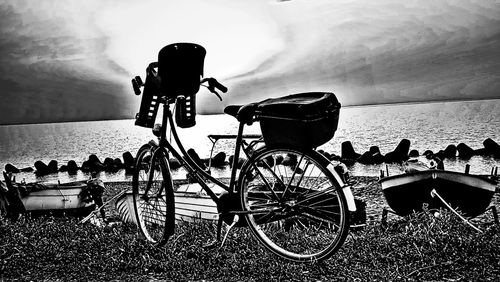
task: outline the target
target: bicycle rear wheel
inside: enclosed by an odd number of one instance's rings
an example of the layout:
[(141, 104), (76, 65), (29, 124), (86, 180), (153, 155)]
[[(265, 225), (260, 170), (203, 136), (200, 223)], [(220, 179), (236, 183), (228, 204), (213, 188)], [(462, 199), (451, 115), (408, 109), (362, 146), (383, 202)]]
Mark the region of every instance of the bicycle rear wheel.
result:
[(151, 145), (147, 144), (141, 147), (137, 153), (135, 167), (133, 177), (133, 200), (136, 219), (139, 228), (147, 240), (157, 245), (163, 245), (173, 233), (175, 225), (173, 184), (168, 164), (165, 160), (162, 154), (153, 154), (154, 150)]
[(347, 202), (341, 186), (327, 167), (329, 163), (325, 158), (315, 151), (302, 152), (298, 150), (288, 149), (273, 149), (263, 148), (252, 156), (243, 167), (240, 175), (239, 188), (241, 202), (249, 228), (263, 246), (274, 254), (296, 262), (314, 261), (327, 259), (341, 247), (348, 233), (349, 223)]

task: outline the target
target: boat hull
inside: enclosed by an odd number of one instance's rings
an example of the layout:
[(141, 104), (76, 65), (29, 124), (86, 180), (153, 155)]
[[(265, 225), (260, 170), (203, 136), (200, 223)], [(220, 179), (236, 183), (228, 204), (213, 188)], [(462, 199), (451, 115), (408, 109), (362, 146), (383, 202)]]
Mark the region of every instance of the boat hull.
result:
[(32, 215), (41, 214), (71, 214), (85, 216), (95, 209), (95, 205), (93, 201), (89, 203), (84, 202), (80, 197), (81, 190), (88, 186), (85, 184), (64, 184), (60, 185), (55, 185), (43, 190), (30, 192), (27, 196), (20, 198), (25, 208), (26, 212), (30, 212)]
[(496, 185), (494, 181), (478, 176), (449, 171), (433, 170), (426, 170), (383, 178), (380, 182), (384, 196), (390, 208), (397, 214), (403, 216), (409, 215), (415, 211), (422, 211), (424, 205), (427, 204), (429, 209), (437, 209), (445, 206), (440, 199), (430, 194), (434, 190), (453, 208), (470, 217), (474, 217), (483, 213), (490, 204), (495, 191)]
[[(214, 221), (218, 220), (218, 212), (216, 204), (209, 196), (191, 192), (174, 192), (175, 204), (175, 218), (177, 223), (182, 222), (192, 222), (201, 220)], [(115, 206), (123, 222), (134, 224), (137, 224), (134, 208), (132, 191), (128, 191), (116, 200)]]

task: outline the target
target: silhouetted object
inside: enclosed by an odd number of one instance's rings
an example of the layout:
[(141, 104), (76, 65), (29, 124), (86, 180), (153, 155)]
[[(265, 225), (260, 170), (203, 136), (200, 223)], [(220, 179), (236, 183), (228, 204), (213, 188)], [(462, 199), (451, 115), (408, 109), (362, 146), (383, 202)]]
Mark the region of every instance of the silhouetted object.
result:
[(444, 164), (442, 160), (438, 157), (434, 155), (430, 163), (430, 169), (433, 169), (444, 170)]
[(176, 159), (174, 158), (170, 158), (169, 161), (170, 168), (174, 170), (180, 168), (181, 166), (180, 162)]
[(468, 159), (472, 157), (475, 153), (474, 150), (467, 145), (463, 143), (461, 143), (457, 145), (458, 157), (462, 159)]
[(34, 165), (36, 170), (36, 174), (40, 176), (46, 175), (50, 173), (49, 167), (43, 162), (44, 161), (39, 160), (34, 163)]
[(195, 150), (191, 148), (187, 150), (187, 153), (191, 158), (201, 169), (206, 170), (206, 166), (205, 165)]
[(282, 163), (282, 165), (287, 166), (293, 167), (297, 165), (297, 155), (287, 154)]
[(427, 159), (431, 159), (434, 154), (432, 150), (426, 150), (425, 152), (424, 150), (423, 157), (424, 155)]
[(398, 162), (405, 161), (409, 158), (408, 155), (409, 150), (411, 142), (407, 139), (402, 139), (395, 149), (394, 151), (390, 152), (385, 155), (385, 161), (388, 162)]
[(83, 162), (81, 166), (81, 171), (84, 172), (89, 172), (90, 170), (90, 166), (88, 161), (87, 160)]
[(383, 162), (384, 161), (384, 157), (383, 156), (380, 152), (380, 150), (378, 146), (371, 146), (369, 150), (361, 155), (358, 159), (357, 161), (362, 164), (368, 164), (366, 165), (373, 164), (379, 164)]
[[(241, 168), (245, 160), (246, 159), (244, 159), (240, 157), (237, 162), (237, 168)], [(229, 155), (228, 161), (231, 168), (233, 165), (234, 157), (232, 154), (230, 157)]]
[(58, 170), (60, 172), (67, 172), (67, 165), (61, 165)]
[(18, 173), (21, 171), (18, 168), (11, 164), (6, 164), (5, 167), (5, 172), (10, 173)]
[(196, 95), (191, 95), (189, 96), (181, 96), (176, 99), (175, 114), (175, 120), (177, 125), (181, 128), (188, 128), (192, 127), (196, 125)]
[(500, 145), (490, 138), (487, 138), (487, 139), (483, 141), (484, 148), (485, 148), (488, 155), (491, 155), (495, 157), (500, 157)]
[(279, 155), (276, 157), (275, 164), (277, 165), (281, 165), (284, 159), (285, 158), (281, 155)]
[(88, 166), (89, 164), (90, 171), (99, 172), (104, 170), (104, 165), (100, 160), (95, 154), (91, 154), (88, 159)]
[(329, 141), (334, 135), (337, 129), (340, 105), (336, 97), (333, 93), (318, 92), (309, 92), (290, 95), (278, 98), (265, 100), (258, 103), (243, 106), (239, 109), (236, 117), (240, 122), (251, 123), (254, 113), (258, 113), (262, 135), (266, 146), (292, 146), (295, 148), (305, 148), (309, 149), (318, 147)]
[(330, 154), (329, 153), (324, 151), (324, 150), (319, 149), (319, 150), (316, 151), (321, 154), (327, 158), (331, 157), (330, 156)]
[(7, 217), (14, 221), (15, 221), (19, 218), (20, 214), (25, 212), (25, 208), (21, 200), (21, 196), (17, 186), (13, 185), (14, 180), (11, 176), (4, 172), (3, 174), (7, 190), (6, 194), (7, 202), (8, 202), (7, 207)]
[(123, 169), (124, 167), (124, 165), (121, 159), (120, 158), (116, 158), (113, 160), (113, 164), (119, 169)]
[(482, 156), (486, 156), (489, 155), (489, 154), (486, 148), (482, 148), (474, 150), (474, 155)]
[(431, 159), (434, 159), (435, 161), (436, 158), (440, 160), (441, 161), (445, 159), (445, 155), (444, 150), (441, 150), (436, 153), (434, 155)]
[(58, 171), (58, 162), (55, 160), (51, 160), (47, 166), (49, 170), (50, 173), (54, 173)]
[(455, 145), (451, 144), (447, 146), (444, 151), (444, 157), (447, 158), (455, 158), (457, 153), (457, 147)]
[(75, 161), (73, 160), (69, 160), (71, 161), (68, 161), (67, 165), (67, 169), (68, 173), (73, 174), (71, 173), (76, 173), (78, 171), (78, 167)]
[(415, 149), (411, 150), (409, 153), (409, 157), (411, 158), (415, 158), (420, 156), (419, 151)]
[(346, 141), (341, 144), (341, 160), (346, 163), (354, 163), (361, 155), (355, 152), (355, 151), (351, 142), (350, 141)]
[(106, 158), (105, 159), (103, 164), (104, 166), (104, 171), (113, 173), (118, 172), (119, 168), (119, 167), (115, 165), (114, 159), (108, 157)]
[(335, 154), (336, 153), (330, 153), (330, 155), (329, 160), (334, 161), (340, 161), (341, 157), (340, 156)]
[(365, 226), (366, 226), (367, 217), (366, 208), (366, 202), (360, 199), (354, 199), (356, 206), (356, 211), (352, 212), (350, 212), (350, 230), (356, 231), (360, 230)]
[(275, 164), (274, 158), (273, 158), (270, 156), (262, 160), (257, 163), (257, 166), (264, 167), (273, 167)]
[(26, 168), (22, 168), (21, 167), (20, 172), (32, 172), (35, 170), (31, 167), (27, 167)]
[(227, 164), (226, 163), (225, 161), (226, 159), (226, 154), (223, 152), (219, 152), (213, 157), (211, 161), (211, 165), (214, 167), (221, 167)]
[(126, 171), (126, 173), (130, 173), (133, 171), (135, 163), (134, 157), (132, 155), (128, 150), (126, 153), (125, 151), (122, 155), (124, 162), (124, 167)]

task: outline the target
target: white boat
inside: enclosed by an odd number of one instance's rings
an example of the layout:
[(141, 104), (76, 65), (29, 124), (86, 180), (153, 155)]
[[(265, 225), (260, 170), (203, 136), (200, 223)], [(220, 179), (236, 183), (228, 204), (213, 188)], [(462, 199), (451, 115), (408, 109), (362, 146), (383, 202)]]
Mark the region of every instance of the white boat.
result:
[[(196, 184), (186, 184), (184, 185), (180, 185), (174, 193), (175, 201), (175, 216), (176, 222), (192, 222), (202, 220), (213, 221), (217, 221), (219, 217), (217, 207), (214, 201), (207, 195), (202, 192), (200, 187)], [(122, 220), (127, 223), (136, 224), (136, 221), (134, 208), (132, 191), (127, 191), (115, 201), (115, 206)]]
[[(95, 203), (93, 197), (94, 188), (101, 190), (100, 194), (104, 189), (104, 184), (100, 181), (96, 180), (82, 181), (66, 183), (49, 184), (35, 183), (17, 183), (4, 173), (5, 182), (3, 184), (7, 201), (11, 203), (8, 208), (16, 210), (11, 210), (12, 214), (17, 215), (21, 213), (27, 212), (33, 215), (49, 214), (54, 215), (72, 215), (83, 216), (87, 215), (95, 209)], [(16, 206), (12, 203), (18, 203)]]
[(47, 212), (66, 212), (82, 214), (91, 212), (95, 207), (94, 201), (86, 202), (80, 197), (82, 190), (87, 188), (87, 184), (83, 182), (71, 183), (50, 185), (46, 185), (46, 189), (42, 190), (30, 192), (27, 196), (20, 198), (27, 212)]

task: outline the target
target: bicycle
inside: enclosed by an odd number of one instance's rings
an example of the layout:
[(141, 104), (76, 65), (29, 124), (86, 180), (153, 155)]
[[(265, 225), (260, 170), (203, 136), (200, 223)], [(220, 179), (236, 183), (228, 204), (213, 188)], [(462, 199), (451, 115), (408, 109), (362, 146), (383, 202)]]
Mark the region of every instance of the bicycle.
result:
[[(139, 76), (131, 80), (136, 95), (141, 95), (140, 87), (144, 87), (140, 110), (136, 117), (136, 125), (152, 128), (158, 142), (153, 140), (141, 147), (136, 155), (133, 179), (133, 196), (135, 212), (139, 228), (146, 239), (157, 245), (164, 245), (175, 230), (175, 213), (174, 186), (169, 164), (169, 156), (173, 156), (216, 204), (219, 214), (217, 237), (219, 242), (223, 223), (229, 225), (228, 231), (234, 226), (247, 226), (257, 240), (269, 251), (283, 258), (298, 262), (325, 260), (333, 255), (344, 243), (349, 227), (349, 212), (356, 209), (350, 187), (346, 185), (332, 163), (313, 148), (333, 138), (330, 122), (337, 124), (340, 105), (333, 102), (325, 120), (312, 119), (312, 123), (303, 124), (303, 130), (314, 129), (304, 138), (291, 133), (289, 129), (296, 129), (301, 119), (280, 116), (279, 112), (289, 114), (290, 110), (300, 112), (304, 109), (315, 109), (315, 100), (337, 101), (332, 93), (303, 93), (241, 106), (235, 105), (227, 106), (223, 111), (239, 120), (238, 134), (230, 137), (235, 138), (234, 157), (232, 161), (229, 184), (225, 184), (202, 169), (184, 149), (177, 133), (171, 106), (175, 103), (175, 123), (182, 128), (194, 126), (196, 113), (195, 96), (201, 84), (222, 100), (217, 90), (225, 93), (228, 89), (213, 78), (203, 78), (203, 65), (206, 52), (202, 46), (191, 43), (178, 43), (165, 46), (159, 53), (158, 60), (147, 67), (145, 84)], [(259, 121), (263, 135), (244, 135), (244, 126)], [(154, 125), (159, 104), (163, 104), (163, 116), (161, 125)], [(179, 151), (167, 140), (168, 127)], [(224, 189), (222, 193), (216, 194), (208, 183)], [(238, 163), (241, 154), (247, 159), (239, 170)], [(318, 126), (323, 129), (314, 132)]]

